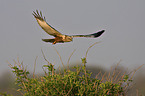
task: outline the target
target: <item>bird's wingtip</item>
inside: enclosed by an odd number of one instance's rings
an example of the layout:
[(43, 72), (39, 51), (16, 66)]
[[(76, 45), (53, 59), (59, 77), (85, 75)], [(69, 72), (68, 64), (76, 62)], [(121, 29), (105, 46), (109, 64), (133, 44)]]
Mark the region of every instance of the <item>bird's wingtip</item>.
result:
[(95, 36), (93, 37), (95, 38), (101, 36), (105, 31), (106, 30), (102, 30), (100, 31), (91, 35)]
[(105, 32), (105, 30), (101, 30), (100, 32)]

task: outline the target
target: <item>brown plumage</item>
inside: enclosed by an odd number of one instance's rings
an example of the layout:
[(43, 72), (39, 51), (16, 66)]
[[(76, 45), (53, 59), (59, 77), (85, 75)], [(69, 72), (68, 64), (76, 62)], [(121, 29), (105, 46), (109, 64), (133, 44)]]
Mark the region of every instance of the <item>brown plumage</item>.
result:
[(64, 35), (62, 34), (47, 23), (45, 17), (42, 16), (42, 12), (40, 10), (40, 14), (37, 9), (35, 13), (34, 10), (32, 14), (33, 14), (33, 15), (36, 19), (38, 23), (44, 31), (50, 35), (54, 36), (56, 38), (52, 39), (41, 39), (45, 42), (49, 42), (53, 44), (59, 43), (70, 42), (71, 42), (74, 37), (87, 37), (94, 38), (98, 37), (103, 34), (105, 30), (102, 30), (96, 33), (91, 34), (87, 35), (70, 35), (72, 36)]

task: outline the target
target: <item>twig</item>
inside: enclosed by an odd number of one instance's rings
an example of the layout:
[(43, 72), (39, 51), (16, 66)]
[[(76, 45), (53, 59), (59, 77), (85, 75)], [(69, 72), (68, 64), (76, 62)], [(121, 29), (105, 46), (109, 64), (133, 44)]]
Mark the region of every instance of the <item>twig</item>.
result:
[(121, 61), (121, 59), (117, 64), (117, 65), (114, 70), (111, 78), (111, 81), (113, 81), (117, 68), (119, 65)]
[(23, 96), (25, 94), (23, 93), (19, 90), (17, 90), (14, 88), (11, 89), (18, 92)]
[(70, 90), (68, 92), (65, 96), (69, 96), (69, 94), (71, 91), (73, 87), (71, 86)]
[(47, 73), (43, 67), (42, 65), (42, 68), (46, 76), (47, 76)]
[(69, 69), (69, 63), (70, 59), (75, 51), (77, 50), (75, 49), (71, 54), (69, 57), (67, 64), (67, 68)]
[(103, 81), (106, 74), (106, 71), (102, 77), (101, 82)]
[(35, 78), (35, 74), (36, 62), (38, 57), (37, 55), (34, 63), (34, 69), (33, 74), (33, 78)]
[(64, 64), (61, 57), (61, 56), (55, 47), (53, 47), (57, 53), (63, 66), (65, 70), (65, 68)]
[(100, 76), (101, 71), (101, 69), (98, 74), (97, 74), (95, 78), (98, 79), (99, 74)]
[(137, 70), (138, 70), (145, 64), (142, 64), (142, 65), (138, 67), (138, 68), (134, 70), (133, 74), (130, 79), (132, 79)]
[(41, 50), (43, 57), (48, 64), (50, 65), (50, 63), (46, 58), (42, 49)]
[(97, 42), (96, 42), (89, 47), (86, 52), (85, 58), (87, 58), (88, 51), (89, 51), (91, 47), (92, 47), (96, 44), (100, 43), (101, 41)]
[(96, 44), (100, 43), (101, 42), (96, 42), (93, 44), (87, 49), (86, 54), (84, 60), (85, 58), (85, 61), (83, 61), (84, 66), (84, 70), (86, 81), (87, 84), (88, 82), (87, 78), (86, 65), (86, 60), (88, 52), (90, 48), (91, 48)]

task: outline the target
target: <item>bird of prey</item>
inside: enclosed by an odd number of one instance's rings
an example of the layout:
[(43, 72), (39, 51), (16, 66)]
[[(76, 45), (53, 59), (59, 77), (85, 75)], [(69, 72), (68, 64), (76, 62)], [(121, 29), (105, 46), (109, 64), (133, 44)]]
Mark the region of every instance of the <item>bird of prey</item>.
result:
[(72, 36), (62, 34), (54, 28), (47, 23), (45, 17), (42, 16), (42, 12), (40, 10), (40, 14), (37, 9), (35, 13), (34, 10), (32, 14), (33, 14), (33, 15), (36, 19), (38, 23), (44, 31), (50, 35), (54, 36), (56, 38), (50, 39), (41, 39), (45, 42), (49, 42), (53, 44), (59, 43), (70, 42), (72, 41), (74, 37), (87, 37), (94, 38), (98, 37), (103, 33), (104, 33), (105, 30), (102, 30), (92, 34), (84, 35), (70, 35)]

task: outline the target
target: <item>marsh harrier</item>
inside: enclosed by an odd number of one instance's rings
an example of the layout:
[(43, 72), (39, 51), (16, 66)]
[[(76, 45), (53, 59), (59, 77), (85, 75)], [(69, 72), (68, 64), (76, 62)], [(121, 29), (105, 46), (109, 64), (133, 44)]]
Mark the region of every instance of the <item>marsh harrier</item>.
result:
[(40, 14), (37, 9), (35, 13), (34, 10), (32, 14), (33, 14), (33, 15), (36, 19), (38, 23), (44, 31), (50, 35), (54, 36), (56, 38), (50, 39), (42, 39), (43, 41), (52, 43), (53, 44), (59, 43), (70, 42), (72, 41), (74, 37), (87, 37), (94, 38), (99, 37), (103, 32), (104, 34), (105, 30), (102, 30), (92, 34), (84, 35), (70, 35), (72, 36), (62, 34), (54, 28), (47, 23), (45, 17), (42, 16), (42, 12), (40, 10)]

